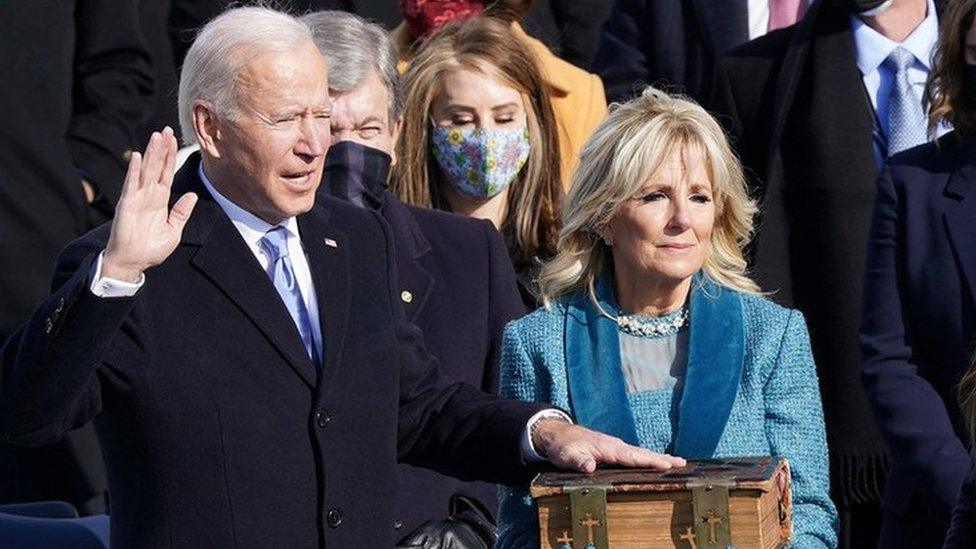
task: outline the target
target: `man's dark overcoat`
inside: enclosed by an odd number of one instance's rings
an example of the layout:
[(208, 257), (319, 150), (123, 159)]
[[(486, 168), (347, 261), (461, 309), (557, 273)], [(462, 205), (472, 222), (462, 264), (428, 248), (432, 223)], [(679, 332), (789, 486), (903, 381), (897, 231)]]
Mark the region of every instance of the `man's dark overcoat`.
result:
[(198, 155), (178, 172), (173, 196), (192, 190), (202, 197), (170, 258), (147, 272), (145, 284), (133, 298), (99, 299), (88, 289), (92, 263), (108, 238), (107, 224), (69, 246), (59, 259), (51, 295), (3, 349), (0, 358), (0, 431), (9, 442), (41, 445), (94, 418), (106, 459), (112, 502), (112, 543), (118, 547), (390, 547), (396, 534), (393, 513), (397, 459), (464, 477), (511, 483), (528, 481), (518, 444), (528, 418), (542, 408), (534, 404), (499, 400), (460, 383), (446, 384), (422, 343), (419, 330), (403, 319), (389, 228), (379, 214), (326, 197), (297, 219), (319, 304), (325, 360), (320, 372), (311, 363), (294, 323), (271, 282), (229, 219), (207, 193), (197, 175)]

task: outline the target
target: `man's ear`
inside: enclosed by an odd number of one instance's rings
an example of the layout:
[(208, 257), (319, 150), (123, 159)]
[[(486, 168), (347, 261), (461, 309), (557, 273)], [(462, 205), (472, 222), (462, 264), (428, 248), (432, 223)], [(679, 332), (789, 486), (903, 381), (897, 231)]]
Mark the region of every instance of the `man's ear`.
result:
[(211, 102), (202, 100), (196, 100), (193, 105), (193, 123), (194, 129), (200, 148), (213, 158), (220, 158), (221, 143), (220, 120)]
[(390, 154), (391, 158), (391, 167), (396, 165), (397, 160), (396, 151), (402, 127), (403, 117), (399, 116), (394, 123), (391, 129), (391, 135), (392, 145)]

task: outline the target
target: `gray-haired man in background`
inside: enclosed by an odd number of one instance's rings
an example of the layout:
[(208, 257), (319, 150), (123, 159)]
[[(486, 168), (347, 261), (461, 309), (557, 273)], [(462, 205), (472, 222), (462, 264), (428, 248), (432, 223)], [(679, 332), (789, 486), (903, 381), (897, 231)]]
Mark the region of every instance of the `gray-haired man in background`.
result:
[[(329, 92), (333, 108), (331, 126), (332, 144), (325, 161), (324, 179), (319, 191), (379, 212), (393, 229), (400, 296), (407, 319), (422, 329), (429, 351), (440, 360), (442, 372), (453, 381), (464, 381), (487, 392), (496, 392), (502, 331), (505, 323), (525, 313), (516, 286), (514, 272), (501, 236), (490, 222), (403, 204), (385, 187), (393, 164), (402, 104), (396, 52), (384, 29), (357, 16), (341, 11), (324, 11), (304, 16), (329, 67)], [(402, 534), (413, 532), (426, 520), (444, 518), (451, 501), (451, 514), (477, 518), (475, 499), (488, 510), (470, 531), (489, 532), (496, 505), (495, 486), (484, 483), (469, 483), (405, 464), (398, 467), (398, 492), (395, 503), (395, 525)], [(463, 523), (452, 521), (461, 530)]]

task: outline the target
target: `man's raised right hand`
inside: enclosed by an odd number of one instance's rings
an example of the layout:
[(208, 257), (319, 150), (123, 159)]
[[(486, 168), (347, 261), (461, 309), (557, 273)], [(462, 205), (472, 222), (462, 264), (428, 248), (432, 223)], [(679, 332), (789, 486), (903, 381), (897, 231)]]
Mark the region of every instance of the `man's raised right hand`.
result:
[(137, 282), (145, 270), (161, 263), (173, 252), (180, 241), (183, 229), (198, 199), (195, 193), (187, 193), (180, 197), (171, 210), (168, 208), (175, 168), (177, 141), (171, 128), (167, 127), (161, 132), (153, 132), (144, 154), (134, 153), (131, 157), (102, 262), (101, 276), (128, 282)]

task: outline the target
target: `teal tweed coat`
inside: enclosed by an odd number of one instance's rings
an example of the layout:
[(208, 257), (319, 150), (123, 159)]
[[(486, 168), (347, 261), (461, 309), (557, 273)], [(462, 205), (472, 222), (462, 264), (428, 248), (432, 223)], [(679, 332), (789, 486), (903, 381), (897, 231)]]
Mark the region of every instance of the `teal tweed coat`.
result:
[[(570, 412), (579, 424), (609, 433), (656, 452), (667, 452), (689, 458), (777, 455), (788, 458), (793, 473), (794, 533), (792, 548), (836, 547), (837, 513), (829, 497), (828, 459), (821, 401), (805, 320), (798, 311), (783, 308), (762, 297), (721, 288), (700, 274), (692, 286), (687, 376), (674, 388), (629, 394), (622, 388), (616, 323), (599, 314), (584, 292), (569, 296), (550, 307), (509, 323), (504, 332), (501, 380), (501, 394), (518, 399), (550, 403)], [(498, 548), (522, 548), (539, 547), (538, 512), (525, 487), (500, 487), (499, 538)], [(601, 304), (613, 306), (605, 281), (597, 288)]]

